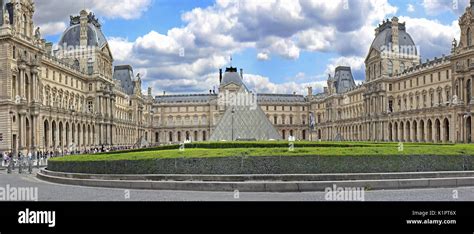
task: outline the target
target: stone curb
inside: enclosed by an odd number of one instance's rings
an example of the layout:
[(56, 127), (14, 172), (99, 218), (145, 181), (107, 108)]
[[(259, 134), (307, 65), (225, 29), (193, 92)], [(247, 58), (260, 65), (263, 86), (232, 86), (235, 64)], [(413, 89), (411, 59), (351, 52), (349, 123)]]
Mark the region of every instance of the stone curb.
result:
[(354, 173), (332, 174), (276, 174), (262, 175), (258, 174), (242, 175), (185, 175), (177, 174), (135, 175), (113, 174), (94, 174), (68, 173), (45, 170), (42, 170), (43, 174), (60, 177), (83, 179), (114, 180), (127, 180), (134, 181), (138, 180), (153, 181), (214, 181), (227, 182), (264, 181), (327, 181), (350, 180), (376, 180), (399, 179), (421, 179), (434, 178), (457, 177), (474, 177), (474, 171), (451, 171), (429, 172), (417, 172), (395, 173)]
[(363, 180), (322, 181), (250, 181), (242, 182), (238, 181), (234, 182), (224, 181), (143, 181), (138, 180), (132, 181), (89, 179), (80, 179), (70, 178), (48, 175), (42, 171), (36, 175), (40, 179), (55, 183), (84, 186), (113, 188), (134, 189), (176, 190), (189, 191), (233, 191), (237, 190), (241, 192), (302, 192), (323, 191), (327, 188), (335, 185), (339, 187), (364, 187), (371, 190), (390, 189), (432, 188), (447, 187), (474, 186), (474, 177), (433, 178), (413, 179)]

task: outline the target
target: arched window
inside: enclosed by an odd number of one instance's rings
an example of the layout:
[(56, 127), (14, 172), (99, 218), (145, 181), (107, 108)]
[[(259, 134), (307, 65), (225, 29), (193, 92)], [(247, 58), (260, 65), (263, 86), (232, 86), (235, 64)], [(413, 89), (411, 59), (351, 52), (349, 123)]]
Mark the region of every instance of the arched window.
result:
[(467, 98), (466, 102), (469, 103), (472, 97), (472, 93), (471, 86), (472, 81), (470, 78), (467, 82), (466, 89), (466, 100)]
[(393, 62), (389, 60), (388, 61), (388, 66), (387, 71), (389, 76), (392, 76), (393, 74)]
[(467, 35), (467, 46), (471, 46), (472, 44), (472, 39), (471, 30), (472, 29), (468, 28), (466, 33)]

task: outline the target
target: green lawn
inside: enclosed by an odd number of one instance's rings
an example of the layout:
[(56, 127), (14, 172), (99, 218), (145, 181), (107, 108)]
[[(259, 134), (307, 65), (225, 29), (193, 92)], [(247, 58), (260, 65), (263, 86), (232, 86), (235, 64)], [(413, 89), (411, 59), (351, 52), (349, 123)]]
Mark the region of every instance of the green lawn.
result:
[(288, 152), (288, 142), (226, 142), (220, 143), (212, 142), (210, 143), (196, 143), (187, 145), (184, 153), (176, 149), (180, 146), (165, 146), (152, 149), (108, 153), (92, 155), (80, 155), (51, 159), (54, 161), (99, 161), (122, 160), (138, 160), (153, 159), (176, 158), (204, 158), (208, 157), (255, 156), (366, 156), (389, 155), (465, 155), (474, 156), (474, 145), (460, 144), (453, 145), (453, 144), (440, 145), (430, 144), (405, 143), (403, 151), (399, 151), (397, 143), (348, 142), (296, 142), (294, 152)]

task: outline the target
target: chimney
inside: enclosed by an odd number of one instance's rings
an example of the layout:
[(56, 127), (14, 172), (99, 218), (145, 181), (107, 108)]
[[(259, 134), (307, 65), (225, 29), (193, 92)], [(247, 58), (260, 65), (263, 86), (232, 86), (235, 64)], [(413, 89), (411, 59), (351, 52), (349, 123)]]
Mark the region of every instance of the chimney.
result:
[(219, 69), (219, 83), (222, 83), (222, 78), (223, 74), (222, 69)]
[(243, 69), (240, 69), (240, 73), (242, 80), (243, 78)]
[(53, 44), (50, 42), (49, 42), (45, 44), (45, 48), (46, 54), (51, 55), (52, 55), (52, 50)]
[(308, 87), (308, 95), (309, 97), (313, 95), (313, 89), (310, 85), (310, 87)]
[(81, 47), (85, 47), (87, 46), (88, 32), (88, 13), (84, 10), (83, 9), (80, 13), (80, 45)]
[(150, 96), (151, 98), (152, 94), (152, 88), (150, 87), (148, 87), (148, 96)]
[(394, 53), (398, 53), (399, 51), (399, 22), (397, 17), (393, 17), (392, 20), (391, 24), (392, 34), (392, 50)]

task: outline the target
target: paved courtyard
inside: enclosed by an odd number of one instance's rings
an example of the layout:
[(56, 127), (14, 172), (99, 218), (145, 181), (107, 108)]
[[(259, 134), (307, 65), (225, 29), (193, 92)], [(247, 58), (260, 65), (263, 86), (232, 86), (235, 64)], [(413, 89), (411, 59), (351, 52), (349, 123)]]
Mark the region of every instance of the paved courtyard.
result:
[[(325, 201), (325, 192), (281, 193), (252, 193), (246, 192), (238, 194), (238, 198), (235, 198), (233, 192), (209, 192), (177, 191), (134, 190), (86, 187), (56, 184), (43, 181), (36, 178), (34, 174), (18, 174), (16, 170), (14, 174), (7, 174), (5, 170), (0, 170), (0, 187), (6, 187), (7, 184), (17, 187), (38, 187), (38, 199), (41, 201)], [(461, 188), (412, 189), (408, 190), (393, 190), (367, 191), (365, 195), (365, 201), (474, 201), (474, 187), (463, 187)], [(458, 198), (454, 199), (452, 194), (457, 194)]]

